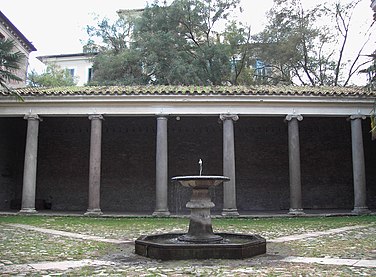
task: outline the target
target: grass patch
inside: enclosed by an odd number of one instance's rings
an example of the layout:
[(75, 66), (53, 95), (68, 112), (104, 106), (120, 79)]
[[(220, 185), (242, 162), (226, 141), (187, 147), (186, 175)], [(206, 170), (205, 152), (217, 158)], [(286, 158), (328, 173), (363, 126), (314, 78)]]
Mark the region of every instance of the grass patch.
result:
[(371, 216), (357, 216), (335, 217), (303, 217), (281, 218), (274, 218), (238, 219), (231, 218), (227, 219), (213, 219), (213, 225), (216, 230), (232, 232), (249, 233), (257, 233), (268, 239), (271, 239), (283, 236), (310, 232), (321, 231), (348, 226), (359, 225), (366, 225), (376, 223), (376, 216)]
[[(147, 234), (169, 232), (186, 232), (189, 224), (189, 220), (185, 218), (102, 218), (80, 217), (56, 217), (34, 216), (4, 216), (0, 218), (0, 223), (18, 223), (53, 229), (73, 232), (90, 235), (97, 235), (108, 238), (134, 239), (143, 234)], [(372, 224), (376, 222), (376, 216), (348, 216), (346, 217), (306, 217), (284, 218), (261, 218), (257, 219), (247, 218), (217, 218), (212, 220), (213, 224), (214, 232), (258, 233), (268, 239), (295, 234), (325, 230), (347, 226)]]
[(301, 240), (288, 243), (289, 249), (298, 256), (315, 257), (324, 257), (348, 259), (376, 259), (376, 253), (374, 252), (376, 249), (376, 226), (374, 225), (367, 228), (363, 228), (360, 230), (347, 231), (342, 233)]

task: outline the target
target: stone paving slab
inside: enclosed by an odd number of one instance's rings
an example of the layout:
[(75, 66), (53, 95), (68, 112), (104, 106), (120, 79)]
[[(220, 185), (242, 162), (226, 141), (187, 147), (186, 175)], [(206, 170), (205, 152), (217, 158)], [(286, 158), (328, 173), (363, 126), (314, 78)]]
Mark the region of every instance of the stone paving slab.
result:
[(348, 259), (326, 258), (301, 257), (297, 257), (291, 256), (281, 260), (282, 262), (299, 263), (308, 263), (310, 264), (315, 263), (327, 265), (341, 265), (348, 266), (365, 267), (376, 268), (376, 260), (364, 260)]
[[(25, 264), (2, 266), (2, 273), (13, 272), (28, 272), (36, 270), (39, 271), (46, 271), (51, 270), (64, 271), (77, 268), (88, 266), (94, 267), (99, 266), (112, 267), (116, 267), (117, 263), (109, 261), (84, 259), (84, 260), (71, 261), (49, 262), (45, 262)], [(371, 268), (376, 268), (376, 260), (365, 260), (347, 259), (325, 258), (301, 257), (290, 256), (280, 260), (281, 262), (294, 263), (317, 264), (327, 265), (342, 266), (362, 267)], [(255, 270), (252, 268), (241, 268), (234, 271), (245, 274), (246, 273), (251, 273)]]
[(132, 240), (125, 240), (109, 239), (96, 236), (80, 234), (71, 232), (61, 231), (50, 229), (37, 227), (28, 225), (20, 224), (6, 224), (6, 225), (18, 228), (20, 228), (33, 231), (54, 235), (67, 237), (79, 239), (84, 240), (91, 240), (101, 242), (111, 243), (118, 244), (132, 244), (135, 242)]
[(110, 266), (115, 265), (115, 263), (107, 261), (97, 260), (84, 259), (84, 260), (75, 261), (71, 261), (49, 262), (29, 264), (27, 265), (32, 268), (38, 270), (66, 270), (68, 269), (81, 267), (88, 266)]
[(88, 266), (112, 266), (117, 265), (113, 262), (100, 260), (96, 260), (84, 259), (85, 260), (71, 261), (47, 262), (33, 263), (27, 264), (23, 264), (4, 266), (0, 267), (2, 269), (1, 273), (24, 272), (28, 272), (36, 270), (38, 271), (53, 270), (65, 271), (66, 270)]
[(358, 225), (354, 226), (348, 226), (334, 229), (330, 229), (325, 231), (321, 231), (313, 232), (302, 234), (286, 236), (268, 240), (268, 242), (278, 243), (282, 242), (286, 242), (304, 239), (308, 238), (321, 236), (335, 234), (348, 231), (369, 227), (370, 226), (364, 225)]

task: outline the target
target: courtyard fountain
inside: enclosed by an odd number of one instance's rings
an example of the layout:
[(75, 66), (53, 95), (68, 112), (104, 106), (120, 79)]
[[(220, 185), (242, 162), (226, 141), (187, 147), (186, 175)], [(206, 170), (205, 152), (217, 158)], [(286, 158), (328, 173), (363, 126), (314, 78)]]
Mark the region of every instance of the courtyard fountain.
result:
[(212, 258), (223, 259), (240, 259), (247, 258), (266, 253), (266, 240), (259, 235), (249, 234), (221, 233), (213, 233), (210, 210), (215, 206), (210, 197), (208, 189), (230, 180), (227, 176), (202, 176), (202, 162), (200, 158), (199, 164), (200, 166), (200, 175), (190, 176), (180, 176), (171, 178), (173, 182), (178, 182), (181, 186), (193, 188), (191, 198), (186, 207), (191, 210), (188, 233), (170, 233), (150, 235), (141, 235), (135, 242), (135, 253), (144, 256), (151, 258), (165, 260), (198, 259), (208, 259)]

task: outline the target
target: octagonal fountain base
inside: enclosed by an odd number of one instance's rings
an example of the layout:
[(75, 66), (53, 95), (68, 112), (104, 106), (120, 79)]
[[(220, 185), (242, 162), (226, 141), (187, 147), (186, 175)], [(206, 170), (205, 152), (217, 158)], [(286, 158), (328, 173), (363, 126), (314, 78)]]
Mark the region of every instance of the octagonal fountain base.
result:
[(167, 234), (151, 235), (140, 236), (135, 242), (135, 253), (147, 257), (155, 259), (166, 260), (204, 259), (243, 259), (266, 253), (266, 240), (258, 235), (252, 235), (225, 233), (215, 233), (224, 239), (220, 242), (204, 243), (193, 243), (179, 240), (179, 237), (186, 235), (182, 233), (165, 233)]

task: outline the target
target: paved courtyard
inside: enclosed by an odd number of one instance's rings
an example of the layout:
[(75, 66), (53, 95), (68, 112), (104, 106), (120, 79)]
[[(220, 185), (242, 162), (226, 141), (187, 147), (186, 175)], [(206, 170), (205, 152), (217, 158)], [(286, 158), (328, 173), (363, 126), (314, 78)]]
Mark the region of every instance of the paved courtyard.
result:
[[(134, 255), (134, 239), (143, 233), (176, 232), (186, 231), (186, 222), (182, 219), (150, 219), (155, 229), (147, 230), (150, 226), (137, 219), (89, 219), (77, 219), (73, 222), (69, 219), (61, 219), (57, 217), (30, 218), (16, 217), (0, 217), (0, 276), (78, 276), (104, 276), (108, 275), (125, 276), (302, 276), (376, 276), (376, 216), (350, 217), (343, 220), (319, 218), (300, 223), (294, 219), (283, 219), (275, 222), (262, 219), (257, 220), (245, 219), (223, 221), (224, 225), (218, 220), (218, 231), (224, 228), (228, 231), (243, 233), (253, 231), (261, 233), (268, 241), (266, 254), (249, 259), (239, 260), (216, 260), (158, 261)], [(262, 229), (266, 220), (269, 225)]]

